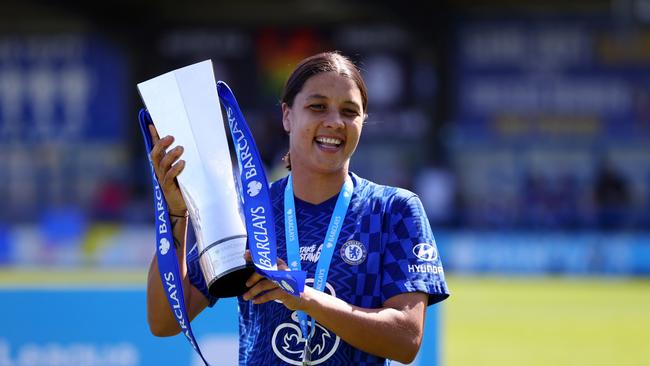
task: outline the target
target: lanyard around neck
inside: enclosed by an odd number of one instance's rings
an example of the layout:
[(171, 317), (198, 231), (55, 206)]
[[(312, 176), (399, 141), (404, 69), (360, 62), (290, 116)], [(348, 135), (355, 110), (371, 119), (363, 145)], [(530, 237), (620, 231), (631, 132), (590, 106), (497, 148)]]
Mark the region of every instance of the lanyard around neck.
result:
[[(319, 291), (324, 290), (333, 254), (351, 198), (353, 190), (353, 184), (350, 178), (346, 178), (337, 200), (327, 231), (314, 276), (313, 288)], [(284, 194), (284, 207), (285, 229), (286, 244), (288, 264), (292, 271), (301, 271), (301, 263), (297, 224), (295, 204), (291, 173), (287, 179), (287, 183)], [(315, 331), (315, 321), (311, 321), (311, 329), (307, 337), (307, 315), (303, 312), (299, 310), (298, 315), (303, 338), (307, 342), (313, 335)]]

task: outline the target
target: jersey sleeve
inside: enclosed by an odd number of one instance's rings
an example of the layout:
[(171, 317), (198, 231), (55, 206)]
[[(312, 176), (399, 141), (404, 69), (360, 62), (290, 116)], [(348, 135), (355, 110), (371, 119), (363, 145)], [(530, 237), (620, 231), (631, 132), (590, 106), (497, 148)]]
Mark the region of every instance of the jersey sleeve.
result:
[(382, 279), (382, 302), (398, 294), (410, 292), (423, 292), (429, 295), (428, 301), (429, 305), (442, 301), (448, 297), (449, 293), (445, 279), (442, 263), (429, 222), (421, 202), (418, 196), (412, 194), (408, 196), (399, 195), (391, 206), (390, 219), (388, 231), (388, 238), (384, 252), (382, 263), (383, 270)]
[[(209, 301), (209, 307), (212, 307), (217, 302), (218, 298), (214, 297), (209, 294), (208, 289), (200, 265), (197, 246), (195, 243), (188, 252), (186, 257), (188, 272), (188, 276), (191, 284), (199, 290)], [(188, 242), (196, 242), (190, 228), (188, 235)]]

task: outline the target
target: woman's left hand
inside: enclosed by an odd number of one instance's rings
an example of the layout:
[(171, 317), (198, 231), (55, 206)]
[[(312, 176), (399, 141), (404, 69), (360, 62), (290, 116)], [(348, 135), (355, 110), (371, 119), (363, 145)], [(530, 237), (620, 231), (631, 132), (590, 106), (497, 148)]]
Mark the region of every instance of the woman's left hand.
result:
[[(292, 295), (280, 288), (277, 284), (256, 272), (255, 272), (246, 280), (246, 285), (250, 289), (242, 295), (244, 300), (252, 300), (254, 304), (262, 304), (270, 301), (277, 300), (290, 310), (297, 310), (301, 308), (302, 302), (301, 298)], [(278, 270), (289, 270), (288, 266), (281, 258), (277, 258), (277, 262)], [(247, 262), (252, 262), (252, 258), (250, 250), (246, 250), (244, 257)]]

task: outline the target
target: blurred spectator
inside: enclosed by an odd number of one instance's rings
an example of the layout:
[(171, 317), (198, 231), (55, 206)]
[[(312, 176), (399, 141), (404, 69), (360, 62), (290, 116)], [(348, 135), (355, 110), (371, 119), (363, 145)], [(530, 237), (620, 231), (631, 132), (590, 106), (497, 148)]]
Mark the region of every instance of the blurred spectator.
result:
[(606, 162), (601, 164), (596, 174), (595, 180), (594, 197), (599, 228), (608, 229), (619, 228), (624, 224), (629, 216), (631, 199), (628, 183), (624, 176), (616, 169), (612, 162)]
[(59, 205), (44, 209), (41, 215), (39, 223), (39, 229), (42, 234), (44, 246), (39, 254), (41, 263), (59, 265), (75, 265), (80, 263), (82, 241), (88, 227), (88, 221), (86, 216), (80, 208), (72, 205)]
[(552, 178), (541, 174), (537, 174), (528, 172), (523, 179), (523, 197), (521, 210), (523, 219), (522, 222), (525, 226), (538, 229), (543, 228), (575, 228), (579, 222), (577, 204), (579, 193), (576, 177), (570, 174), (565, 174)]
[(450, 225), (455, 221), (456, 215), (456, 206), (455, 208), (457, 190), (456, 185), (456, 179), (452, 171), (439, 161), (433, 161), (422, 167), (414, 178), (414, 190), (419, 195), (426, 212), (432, 225)]
[(539, 174), (528, 172), (522, 181), (523, 183), (523, 189), (522, 187), (523, 196), (521, 212), (523, 213), (523, 220), (525, 225), (533, 227), (542, 226), (548, 226), (551, 214), (548, 211), (548, 197), (546, 188), (548, 184), (545, 177)]
[(558, 180), (556, 199), (559, 223), (564, 227), (574, 229), (580, 224), (578, 204), (580, 193), (580, 188), (576, 176), (569, 173), (564, 173)]
[(94, 219), (111, 221), (120, 219), (130, 199), (128, 189), (125, 184), (116, 179), (107, 179), (103, 184), (99, 186), (93, 204), (92, 211), (94, 215)]
[(10, 240), (8, 227), (4, 224), (0, 224), (0, 266), (4, 264), (8, 264), (10, 260), (11, 255)]

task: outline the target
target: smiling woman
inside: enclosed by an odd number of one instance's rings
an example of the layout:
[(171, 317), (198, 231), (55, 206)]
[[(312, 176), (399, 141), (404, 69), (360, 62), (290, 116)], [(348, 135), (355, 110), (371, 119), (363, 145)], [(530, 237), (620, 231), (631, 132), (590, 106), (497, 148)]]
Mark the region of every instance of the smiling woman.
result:
[[(284, 129), (290, 134), (290, 146), (289, 153), (292, 158), (292, 169), (294, 173), (298, 171), (308, 173), (308, 179), (321, 183), (321, 187), (332, 186), (328, 189), (310, 189), (306, 192), (301, 192), (307, 201), (319, 203), (337, 193), (341, 184), (329, 184), (329, 182), (342, 182), (348, 170), (350, 159), (359, 141), (362, 128), (363, 116), (361, 93), (353, 81), (334, 72), (328, 72), (313, 76), (304, 84), (303, 89), (290, 104), (286, 102), (282, 103)], [(299, 179), (303, 174), (294, 174), (295, 179)]]
[[(349, 152), (348, 159), (354, 151), (359, 140), (362, 125), (367, 116), (368, 97), (365, 82), (356, 68), (348, 59), (336, 53), (330, 53), (325, 57), (314, 56), (304, 60), (297, 67), (288, 80), (282, 98), (283, 125), (286, 131), (291, 134), (291, 123), (293, 119), (300, 121), (301, 113), (312, 115), (301, 116), (316, 123), (325, 121), (330, 128), (337, 129), (337, 123), (348, 125), (353, 132), (357, 132), (352, 141), (347, 141), (346, 136), (341, 136), (340, 132), (329, 136), (317, 136), (313, 139), (325, 150), (330, 149), (335, 151), (346, 143)], [(286, 156), (286, 160), (289, 168), (291, 167), (290, 156), (292, 148)]]
[[(415, 358), (422, 342), (426, 307), (443, 300), (449, 295), (440, 259), (429, 223), (419, 198), (413, 193), (401, 188), (379, 185), (362, 178), (349, 171), (350, 160), (359, 142), (368, 104), (366, 87), (358, 69), (347, 57), (335, 52), (327, 52), (312, 56), (299, 63), (287, 82), (282, 99), (282, 124), (289, 137), (290, 174), (270, 185), (270, 195), (273, 206), (279, 268), (306, 271), (308, 287), (298, 296), (292, 296), (276, 283), (255, 272), (246, 283), (248, 290), (238, 300), (240, 319), (240, 365), (324, 364), (388, 365), (391, 359), (407, 363)], [(154, 146), (151, 155), (157, 177), (167, 177), (163, 189), (171, 211), (178, 215), (173, 227), (174, 237), (182, 244), (178, 261), (185, 262), (187, 220), (186, 209), (174, 178), (183, 170), (182, 149), (165, 152), (173, 139), (169, 137), (158, 138), (153, 126)], [(155, 335), (175, 335), (179, 330), (169, 310), (159, 278), (156, 258), (151, 265), (148, 286), (148, 307), (150, 328)], [(198, 268), (198, 254), (191, 251), (187, 256), (187, 266), (182, 266), (182, 276), (188, 285), (188, 309), (192, 318), (217, 301), (209, 293)], [(252, 256), (247, 252), (245, 258), (250, 261)]]

